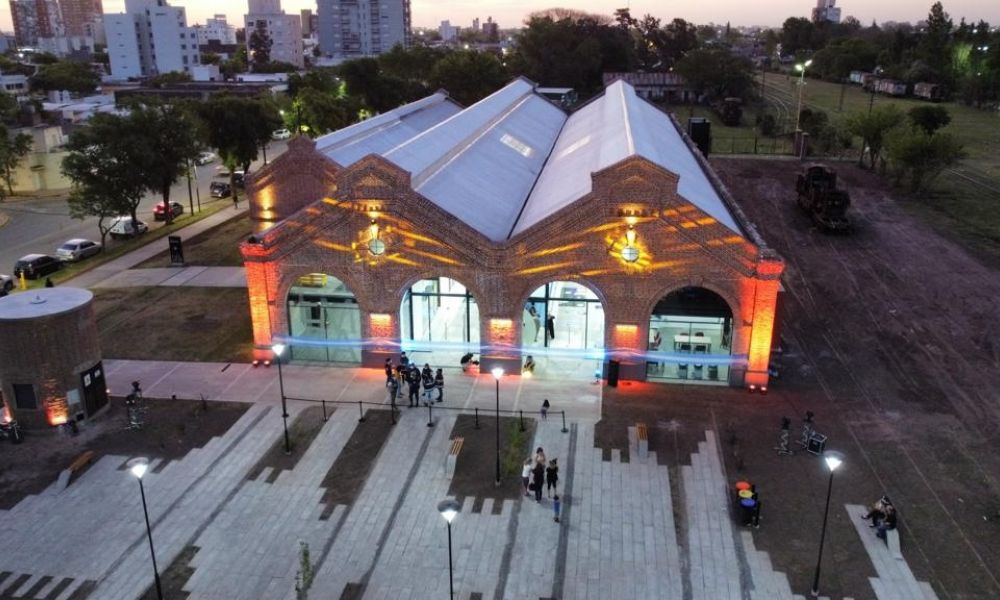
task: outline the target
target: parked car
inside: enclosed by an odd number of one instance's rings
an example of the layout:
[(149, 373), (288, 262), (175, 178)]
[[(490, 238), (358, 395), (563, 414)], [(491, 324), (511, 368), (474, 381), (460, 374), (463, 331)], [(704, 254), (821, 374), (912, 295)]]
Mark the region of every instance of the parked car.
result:
[(10, 276), (4, 274), (0, 274), (0, 291), (5, 292), (10, 292), (14, 287), (14, 279)]
[(200, 166), (210, 163), (216, 160), (217, 156), (213, 153), (208, 151), (204, 151), (199, 154), (199, 156), (195, 159), (195, 163)]
[(13, 273), (14, 277), (20, 277), (22, 271), (26, 279), (37, 279), (57, 271), (62, 268), (63, 263), (54, 257), (42, 254), (29, 254), (18, 260), (15, 264)]
[[(237, 170), (232, 173), (232, 177), (235, 182), (236, 186), (242, 189), (245, 184), (245, 171), (241, 170)], [(224, 178), (228, 181), (231, 175), (230, 171), (224, 166), (219, 166), (216, 171), (215, 178)]]
[(213, 198), (226, 198), (232, 194), (232, 189), (229, 183), (221, 181), (213, 181), (210, 185), (210, 193)]
[(111, 228), (109, 233), (113, 239), (124, 239), (134, 237), (142, 234), (148, 231), (148, 225), (137, 219), (134, 225), (130, 216), (121, 216), (116, 219)]
[(100, 243), (85, 239), (74, 238), (67, 241), (56, 250), (56, 256), (61, 260), (69, 262), (77, 261), (99, 253), (102, 248)]
[[(166, 212), (163, 203), (162, 202), (155, 204), (154, 211), (154, 220), (166, 220)], [(184, 207), (178, 202), (170, 202), (169, 204), (171, 217), (174, 218), (184, 213)]]
[(290, 139), (291, 135), (290, 131), (286, 128), (275, 130), (272, 134), (272, 138), (276, 140), (285, 140)]

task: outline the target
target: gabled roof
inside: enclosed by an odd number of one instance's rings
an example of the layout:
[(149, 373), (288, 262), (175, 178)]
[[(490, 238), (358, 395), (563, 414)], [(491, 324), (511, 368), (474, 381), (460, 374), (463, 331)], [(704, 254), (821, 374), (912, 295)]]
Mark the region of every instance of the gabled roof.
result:
[(640, 156), (679, 176), (678, 194), (737, 233), (741, 231), (679, 132), (667, 116), (637, 96), (630, 85), (618, 80), (606, 88), (605, 93), (574, 113), (566, 123), (511, 235), (516, 235), (592, 191), (591, 175), (631, 156)]
[(316, 139), (316, 149), (338, 164), (346, 166), (369, 154), (383, 154), (398, 145), (456, 114), (462, 112), (462, 107), (450, 99), (446, 93), (440, 92), (320, 137)]
[(385, 154), (386, 159), (410, 172), (414, 189), (446, 211), (458, 217), (491, 240), (500, 241), (507, 238), (538, 176), (566, 118), (565, 113), (534, 92), (534, 84), (524, 79), (518, 79), (497, 92)]
[(495, 242), (508, 240), (592, 192), (592, 175), (632, 156), (641, 157), (679, 176), (678, 194), (737, 234), (744, 234), (671, 118), (637, 96), (633, 87), (620, 79), (607, 87), (604, 93), (570, 116), (538, 94), (534, 83), (520, 77), (503, 88), (462, 111), (441, 92), (317, 139), (316, 149), (345, 168), (368, 154), (378, 154), (410, 174), (413, 190)]

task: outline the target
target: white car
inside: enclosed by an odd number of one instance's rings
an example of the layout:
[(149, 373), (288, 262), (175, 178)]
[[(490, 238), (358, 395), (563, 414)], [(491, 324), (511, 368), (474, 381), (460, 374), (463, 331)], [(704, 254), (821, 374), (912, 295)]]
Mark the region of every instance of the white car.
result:
[(142, 234), (148, 231), (148, 225), (136, 219), (134, 228), (131, 216), (120, 216), (116, 218), (109, 232), (113, 239), (122, 239), (134, 237)]
[(290, 131), (286, 128), (275, 130), (272, 134), (272, 138), (276, 140), (285, 140), (290, 139), (291, 135)]
[(196, 158), (195, 163), (199, 166), (205, 165), (215, 161), (217, 157), (214, 153), (207, 151), (200, 153), (198, 157)]
[(101, 251), (101, 244), (90, 240), (75, 238), (67, 241), (56, 250), (56, 257), (64, 261), (71, 262), (80, 260), (96, 254)]
[(14, 287), (14, 281), (12, 277), (4, 274), (0, 274), (0, 291), (6, 292), (10, 292)]

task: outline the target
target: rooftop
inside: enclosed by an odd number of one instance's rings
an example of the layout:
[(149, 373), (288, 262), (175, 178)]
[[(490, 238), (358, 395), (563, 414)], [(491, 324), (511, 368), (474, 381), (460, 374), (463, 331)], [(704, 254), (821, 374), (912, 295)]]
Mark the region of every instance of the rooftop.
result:
[(506, 241), (592, 192), (592, 174), (637, 155), (679, 176), (678, 194), (724, 225), (740, 235), (744, 234), (671, 118), (637, 96), (633, 87), (621, 79), (609, 84), (604, 93), (570, 115), (541, 96), (533, 82), (521, 77), (463, 111), (442, 92), (316, 139), (317, 150), (345, 168), (368, 154), (378, 154), (411, 174), (411, 183), (417, 192), (494, 241)]

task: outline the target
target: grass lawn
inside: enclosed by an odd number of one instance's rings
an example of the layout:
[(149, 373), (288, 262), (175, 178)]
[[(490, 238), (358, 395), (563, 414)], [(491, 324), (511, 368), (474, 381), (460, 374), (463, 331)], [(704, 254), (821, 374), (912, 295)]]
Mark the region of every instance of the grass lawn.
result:
[(252, 335), (247, 292), (240, 288), (152, 287), (95, 289), (95, 308), (102, 352), (106, 358), (153, 360), (214, 361), (223, 362), (248, 362), (252, 360)]
[[(1000, 150), (1000, 112), (983, 110), (956, 103), (942, 103), (950, 113), (952, 121), (943, 131), (951, 133), (963, 143), (968, 156), (959, 166), (942, 174), (923, 196), (913, 199), (910, 210), (921, 215), (941, 231), (957, 238), (976, 251), (988, 255), (991, 259), (1000, 258), (1000, 215), (995, 208), (1000, 205), (1000, 162), (996, 158)], [(810, 79), (805, 87), (803, 105), (825, 111), (833, 124), (843, 120), (852, 112), (867, 111), (872, 96), (857, 85), (842, 85)], [(775, 111), (790, 119), (794, 117), (797, 89), (794, 78), (785, 79), (783, 75), (768, 73), (766, 83), (766, 98)], [(875, 95), (874, 106), (896, 104), (903, 111), (930, 104), (922, 100)], [(839, 110), (843, 91), (843, 111)]]
[[(99, 254), (76, 263), (66, 263), (63, 269), (49, 276), (55, 285), (61, 283), (139, 248), (162, 238), (182, 228), (195, 223), (211, 215), (228, 206), (225, 202), (204, 203), (201, 212), (194, 214), (185, 214), (175, 220), (169, 225), (157, 226), (150, 223), (151, 227), (148, 232), (136, 238), (121, 241), (113, 240), (108, 236), (107, 245)], [(44, 287), (45, 277), (34, 280), (26, 280), (27, 289)]]
[[(185, 263), (192, 266), (243, 266), (243, 261), (239, 249), (239, 244), (247, 239), (252, 232), (253, 226), (244, 213), (182, 242), (183, 247)], [(169, 249), (164, 251), (137, 265), (136, 268), (170, 267)]]

